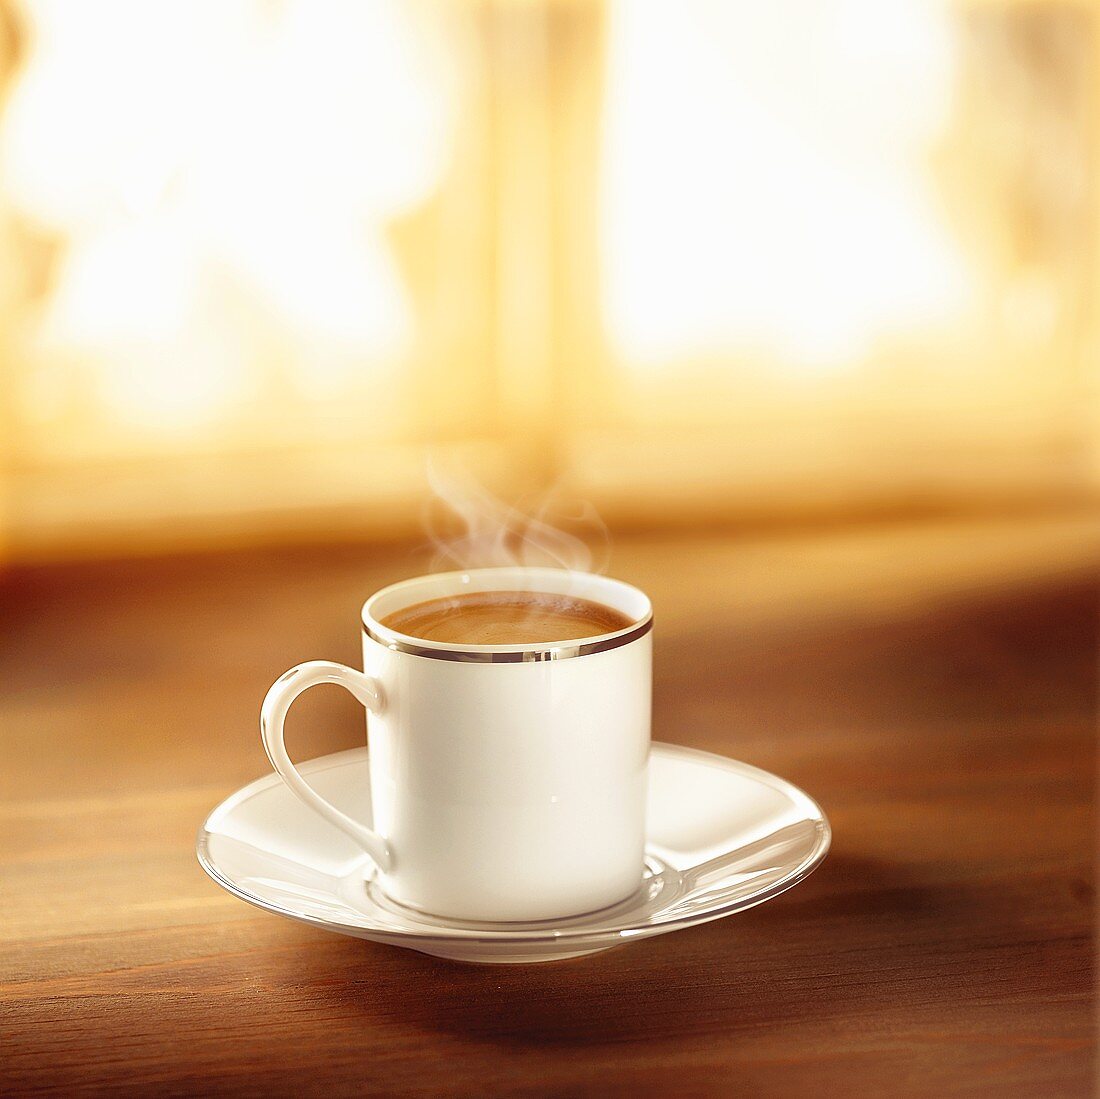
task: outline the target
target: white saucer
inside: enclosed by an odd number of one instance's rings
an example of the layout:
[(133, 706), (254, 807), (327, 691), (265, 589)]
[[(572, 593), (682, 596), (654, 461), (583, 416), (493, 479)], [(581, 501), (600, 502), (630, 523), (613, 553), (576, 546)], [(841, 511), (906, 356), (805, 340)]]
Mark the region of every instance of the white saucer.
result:
[[(238, 897), (264, 909), (332, 931), (468, 962), (493, 963), (546, 961), (574, 957), (723, 917), (771, 899), (806, 877), (824, 857), (830, 844), (830, 826), (818, 805), (797, 787), (765, 771), (702, 751), (654, 743), (650, 763), (646, 868), (634, 897), (599, 912), (539, 923), (471, 924), (424, 915), (388, 900), (375, 882), (373, 863), (352, 841), (302, 804), (275, 774), (245, 786), (212, 811), (196, 840), (199, 863), (215, 882)], [(353, 817), (369, 820), (369, 763), (366, 749), (360, 748), (312, 760), (299, 766), (319, 793)]]

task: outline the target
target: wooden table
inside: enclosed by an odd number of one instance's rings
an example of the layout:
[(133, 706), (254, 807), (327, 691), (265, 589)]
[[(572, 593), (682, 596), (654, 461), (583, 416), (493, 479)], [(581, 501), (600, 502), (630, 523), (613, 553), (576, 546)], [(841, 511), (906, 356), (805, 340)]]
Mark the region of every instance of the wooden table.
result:
[[(781, 536), (623, 542), (613, 571), (650, 589), (657, 607), (655, 737), (736, 756), (795, 780), (822, 802), (835, 827), (834, 850), (818, 873), (783, 897), (742, 915), (577, 961), (530, 967), (469, 967), (319, 931), (260, 912), (223, 893), (197, 868), (192, 847), (196, 826), (218, 799), (267, 770), (256, 732), (257, 704), (274, 676), (305, 657), (357, 660), (356, 605), (372, 588), (420, 569), (415, 552), (350, 547), (9, 571), (0, 588), (3, 900), (0, 963), (0, 1093), (89, 1090), (149, 1094), (537, 1094), (1039, 1096), (1090, 1095), (1093, 1081), (1096, 527), (1074, 517)], [(290, 748), (301, 759), (360, 742), (362, 714), (339, 692), (315, 692), (295, 709)]]

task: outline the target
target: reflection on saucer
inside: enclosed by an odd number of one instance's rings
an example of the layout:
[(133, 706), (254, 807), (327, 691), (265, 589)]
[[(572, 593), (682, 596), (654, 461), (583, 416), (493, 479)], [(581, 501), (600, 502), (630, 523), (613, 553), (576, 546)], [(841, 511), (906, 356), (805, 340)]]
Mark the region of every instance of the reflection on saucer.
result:
[[(241, 789), (212, 811), (199, 835), (196, 849), (201, 865), (216, 882), (235, 895), (269, 911), (334, 931), (461, 961), (495, 963), (545, 961), (573, 957), (725, 916), (768, 900), (799, 882), (824, 858), (830, 843), (830, 826), (816, 803), (795, 786), (767, 772), (707, 752), (654, 743), (650, 763), (646, 864), (635, 895), (599, 912), (535, 923), (466, 923), (421, 913), (391, 901), (379, 888), (370, 859), (349, 839), (302, 804), (274, 774)], [(307, 762), (300, 767), (320, 794), (351, 815), (369, 817), (369, 760), (366, 749), (355, 749)]]

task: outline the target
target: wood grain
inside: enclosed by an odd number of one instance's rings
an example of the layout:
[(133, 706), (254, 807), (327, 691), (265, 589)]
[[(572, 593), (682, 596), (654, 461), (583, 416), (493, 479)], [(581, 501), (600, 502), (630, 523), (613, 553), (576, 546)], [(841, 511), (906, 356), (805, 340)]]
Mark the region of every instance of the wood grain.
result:
[[(308, 656), (356, 661), (356, 603), (374, 587), (420, 568), (416, 553), (349, 547), (14, 571), (0, 585), (2, 931), (0, 954), (0, 1091), (6, 1094), (105, 1092), (146, 1094), (611, 1095), (1090, 1095), (1094, 1082), (1094, 841), (1097, 529), (1090, 521), (957, 525), (760, 540), (635, 541), (618, 548), (614, 572), (648, 587), (657, 606), (655, 736), (735, 756), (787, 776), (821, 800), (836, 830), (833, 853), (815, 876), (778, 900), (739, 916), (582, 960), (529, 967), (471, 967), (320, 932), (254, 910), (219, 891), (199, 870), (191, 850), (197, 825), (215, 801), (267, 769), (255, 730), (258, 700), (277, 673)], [(290, 749), (302, 759), (359, 742), (362, 716), (338, 692), (318, 692), (296, 710)]]

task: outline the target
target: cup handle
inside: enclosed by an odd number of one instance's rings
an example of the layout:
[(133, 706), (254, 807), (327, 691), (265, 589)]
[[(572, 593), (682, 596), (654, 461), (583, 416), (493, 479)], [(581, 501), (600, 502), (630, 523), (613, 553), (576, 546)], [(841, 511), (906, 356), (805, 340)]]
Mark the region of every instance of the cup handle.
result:
[(378, 833), (362, 825), (321, 797), (307, 784), (288, 756), (284, 741), (284, 722), (289, 709), (297, 697), (310, 687), (324, 683), (338, 684), (347, 690), (370, 711), (379, 712), (383, 704), (383, 695), (380, 685), (373, 679), (363, 673), (338, 663), (326, 661), (309, 661), (296, 666), (279, 677), (267, 693), (262, 706), (260, 723), (262, 740), (270, 762), (281, 778), (302, 801), (364, 848), (383, 872), (390, 871), (393, 860), (389, 845)]

